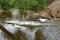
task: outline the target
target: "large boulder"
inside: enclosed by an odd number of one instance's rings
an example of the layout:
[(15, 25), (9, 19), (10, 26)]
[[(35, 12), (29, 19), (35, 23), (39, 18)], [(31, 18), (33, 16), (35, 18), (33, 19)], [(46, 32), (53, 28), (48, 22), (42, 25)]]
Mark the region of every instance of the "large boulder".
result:
[(60, 18), (60, 0), (57, 0), (53, 2), (47, 7), (50, 11), (50, 14), (55, 18)]

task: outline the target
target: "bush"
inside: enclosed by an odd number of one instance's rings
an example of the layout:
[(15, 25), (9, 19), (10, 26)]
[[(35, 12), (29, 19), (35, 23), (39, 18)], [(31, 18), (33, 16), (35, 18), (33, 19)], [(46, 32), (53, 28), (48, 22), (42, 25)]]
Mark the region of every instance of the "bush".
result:
[(42, 9), (46, 4), (46, 0), (0, 0), (1, 4), (0, 2), (1, 6), (2, 9), (8, 9), (6, 10), (13, 8), (24, 10), (35, 10), (36, 11)]
[(14, 7), (16, 8), (26, 10), (35, 10), (36, 11), (42, 9), (46, 4), (46, 0), (16, 0), (11, 3), (16, 6)]
[(13, 5), (11, 4), (10, 3), (11, 0), (0, 0), (0, 3), (1, 9), (6, 10), (10, 10), (8, 9), (12, 8)]

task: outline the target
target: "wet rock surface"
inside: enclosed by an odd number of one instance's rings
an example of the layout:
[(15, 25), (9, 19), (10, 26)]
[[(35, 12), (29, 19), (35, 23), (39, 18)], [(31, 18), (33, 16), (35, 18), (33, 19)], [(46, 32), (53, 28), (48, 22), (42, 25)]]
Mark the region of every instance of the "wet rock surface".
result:
[(50, 10), (50, 14), (55, 18), (60, 18), (60, 0), (57, 0), (53, 1), (47, 8)]
[(43, 30), (39, 29), (41, 30), (37, 30), (35, 33), (35, 40), (46, 40), (46, 37), (44, 37), (43, 32)]
[(12, 16), (11, 11), (4, 11), (0, 13), (0, 18), (3, 20), (11, 20), (12, 18)]

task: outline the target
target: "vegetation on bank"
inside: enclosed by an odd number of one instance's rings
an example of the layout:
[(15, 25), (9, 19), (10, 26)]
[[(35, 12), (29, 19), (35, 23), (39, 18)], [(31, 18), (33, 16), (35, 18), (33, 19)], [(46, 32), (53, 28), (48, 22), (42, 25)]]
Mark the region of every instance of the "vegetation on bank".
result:
[(0, 8), (4, 10), (14, 9), (27, 10), (34, 10), (35, 11), (40, 10), (47, 4), (47, 0), (0, 0)]
[[(47, 0), (0, 0), (0, 9), (5, 10), (16, 9), (25, 10), (38, 11), (42, 9), (43, 7), (47, 5)], [(2, 14), (0, 17), (0, 22), (1, 20), (1, 18)], [(2, 17), (4, 18), (2, 19), (4, 19), (6, 15)]]

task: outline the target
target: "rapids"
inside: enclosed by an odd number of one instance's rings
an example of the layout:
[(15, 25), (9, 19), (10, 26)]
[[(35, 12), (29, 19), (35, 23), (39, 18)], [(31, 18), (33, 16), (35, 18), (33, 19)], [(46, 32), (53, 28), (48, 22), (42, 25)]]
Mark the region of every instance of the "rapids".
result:
[[(19, 19), (15, 17), (19, 14), (17, 14), (18, 12), (18, 10), (12, 11), (14, 10), (11, 10), (12, 12), (13, 17), (12, 20), (5, 21), (2, 23), (0, 23), (1, 24), (0, 27), (1, 27), (0, 30), (0, 40), (60, 40), (60, 26), (58, 22), (51, 21), (47, 21), (47, 19), (40, 19), (40, 21), (23, 21), (17, 20)], [(43, 21), (42, 22), (42, 20), (43, 20)]]

